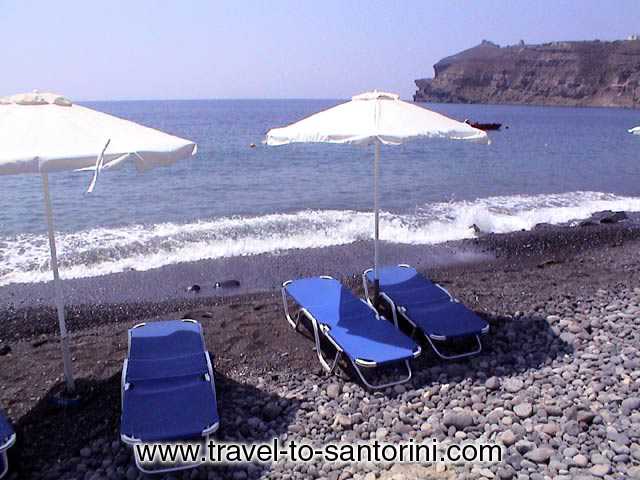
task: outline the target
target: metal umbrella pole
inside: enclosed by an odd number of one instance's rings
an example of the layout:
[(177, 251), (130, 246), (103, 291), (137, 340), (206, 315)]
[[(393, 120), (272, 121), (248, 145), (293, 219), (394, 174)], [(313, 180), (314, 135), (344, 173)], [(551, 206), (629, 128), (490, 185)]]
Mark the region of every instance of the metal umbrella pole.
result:
[(374, 274), (373, 297), (373, 302), (374, 306), (378, 306), (379, 294), (379, 190), (379, 171), (380, 149), (380, 142), (376, 140), (375, 144), (374, 167), (374, 214), (375, 218), (374, 237)]
[(63, 363), (67, 394), (71, 395), (75, 393), (75, 384), (73, 376), (70, 350), (65, 318), (63, 293), (61, 280), (59, 276), (57, 253), (54, 232), (53, 218), (47, 173), (42, 173), (44, 199), (48, 232), (51, 261), (51, 269), (53, 273), (55, 296), (63, 357)]

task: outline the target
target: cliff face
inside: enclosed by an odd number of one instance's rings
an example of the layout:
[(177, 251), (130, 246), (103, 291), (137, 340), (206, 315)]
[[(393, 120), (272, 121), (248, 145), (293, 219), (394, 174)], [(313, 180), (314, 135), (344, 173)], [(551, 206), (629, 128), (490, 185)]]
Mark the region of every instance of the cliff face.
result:
[(486, 41), (477, 46), (441, 60), (434, 67), (435, 75), (434, 79), (420, 79), (415, 81), (418, 89), (414, 97), (414, 101), (470, 103), (493, 103), (590, 106), (640, 107), (640, 39), (609, 42), (592, 41), (578, 42), (557, 42), (540, 45), (521, 45), (502, 47)]

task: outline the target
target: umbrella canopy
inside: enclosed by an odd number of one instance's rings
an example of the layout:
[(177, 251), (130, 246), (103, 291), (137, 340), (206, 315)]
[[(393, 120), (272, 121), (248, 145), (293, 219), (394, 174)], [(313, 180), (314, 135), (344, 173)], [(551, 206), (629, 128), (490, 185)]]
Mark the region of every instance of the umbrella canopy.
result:
[(41, 173), (94, 167), (99, 155), (109, 140), (109, 145), (103, 156), (103, 168), (109, 168), (128, 160), (133, 161), (139, 170), (146, 170), (152, 167), (171, 164), (180, 159), (195, 154), (197, 148), (195, 143), (125, 120), (72, 103), (62, 96), (49, 93), (32, 93), (0, 98), (0, 174)]
[(640, 125), (629, 130), (628, 131), (633, 134), (640, 135)]
[(48, 172), (83, 169), (89, 168), (94, 169), (94, 177), (89, 190), (93, 190), (98, 173), (102, 170), (118, 166), (127, 161), (133, 161), (140, 172), (157, 166), (168, 165), (195, 154), (198, 148), (195, 143), (172, 135), (78, 105), (57, 94), (35, 92), (0, 98), (0, 175), (17, 174), (40, 174), (42, 178), (56, 301), (63, 353), (64, 371), (68, 391), (74, 392), (74, 385), (70, 352), (65, 320), (63, 294), (58, 269), (53, 220), (48, 182)]
[(275, 146), (293, 143), (306, 143), (313, 142), (359, 144), (375, 144), (374, 169), (374, 212), (375, 217), (374, 230), (374, 296), (377, 301), (378, 285), (379, 247), (378, 169), (381, 144), (397, 145), (411, 139), (420, 138), (443, 138), (488, 141), (487, 134), (483, 131), (417, 105), (400, 100), (397, 94), (373, 91), (354, 96), (350, 101), (320, 112), (287, 126), (269, 130), (266, 136), (266, 144)]
[(444, 115), (401, 100), (396, 94), (373, 91), (354, 96), (352, 100), (308, 117), (285, 127), (271, 129), (267, 134), (266, 141), (267, 145), (280, 145), (292, 143), (311, 142), (362, 144), (378, 143), (395, 145), (400, 144), (407, 140), (420, 137), (482, 140), (488, 138), (486, 133), (465, 123), (459, 122)]

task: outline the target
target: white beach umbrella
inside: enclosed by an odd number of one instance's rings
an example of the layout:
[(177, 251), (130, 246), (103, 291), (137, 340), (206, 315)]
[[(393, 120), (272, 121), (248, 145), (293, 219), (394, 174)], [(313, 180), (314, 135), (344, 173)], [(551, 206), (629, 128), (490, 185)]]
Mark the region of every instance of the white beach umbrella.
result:
[(640, 135), (640, 126), (638, 126), (633, 128), (629, 130), (628, 131), (628, 132), (633, 134)]
[(274, 146), (295, 143), (318, 142), (352, 144), (375, 144), (374, 167), (374, 215), (375, 219), (374, 236), (374, 296), (377, 300), (378, 288), (379, 247), (378, 169), (379, 170), (380, 144), (397, 145), (414, 138), (442, 138), (489, 141), (486, 133), (469, 125), (411, 103), (400, 100), (397, 94), (374, 91), (354, 96), (350, 101), (320, 112), (285, 127), (271, 129), (266, 136), (266, 144)]
[(94, 175), (88, 190), (92, 191), (100, 171), (121, 165), (126, 161), (132, 161), (140, 171), (163, 165), (169, 165), (180, 159), (194, 155), (198, 149), (195, 143), (119, 118), (71, 103), (68, 99), (56, 94), (35, 92), (30, 94), (20, 94), (9, 97), (0, 98), (0, 175), (15, 174), (40, 174), (42, 180), (56, 302), (63, 354), (64, 372), (68, 391), (75, 391), (64, 310), (63, 291), (59, 275), (52, 212), (48, 182), (48, 172), (84, 169), (94, 169)]

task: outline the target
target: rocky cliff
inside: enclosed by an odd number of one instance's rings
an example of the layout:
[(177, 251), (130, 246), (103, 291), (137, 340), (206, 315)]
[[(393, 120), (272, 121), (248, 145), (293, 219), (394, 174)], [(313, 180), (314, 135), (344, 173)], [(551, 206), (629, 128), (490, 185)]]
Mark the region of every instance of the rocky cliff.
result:
[(420, 79), (415, 82), (418, 88), (414, 101), (470, 103), (497, 103), (584, 106), (607, 106), (640, 108), (640, 39), (608, 42), (594, 41), (568, 42), (556, 42), (539, 45), (526, 45), (522, 42), (518, 45), (502, 47), (486, 41), (477, 46), (441, 60), (434, 65), (435, 75), (434, 79)]

